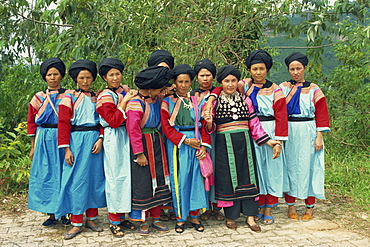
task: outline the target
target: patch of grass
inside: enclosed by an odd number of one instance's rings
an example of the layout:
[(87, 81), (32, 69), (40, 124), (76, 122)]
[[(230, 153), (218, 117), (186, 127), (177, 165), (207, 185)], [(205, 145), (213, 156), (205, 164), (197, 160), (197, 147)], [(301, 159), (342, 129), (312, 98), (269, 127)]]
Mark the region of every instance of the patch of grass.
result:
[(326, 183), (326, 189), (338, 196), (338, 195), (352, 201), (355, 207), (348, 207), (355, 211), (361, 210), (370, 211), (370, 156), (368, 151), (364, 150), (359, 150), (352, 147), (333, 145), (327, 151), (325, 159), (326, 167), (325, 175)]

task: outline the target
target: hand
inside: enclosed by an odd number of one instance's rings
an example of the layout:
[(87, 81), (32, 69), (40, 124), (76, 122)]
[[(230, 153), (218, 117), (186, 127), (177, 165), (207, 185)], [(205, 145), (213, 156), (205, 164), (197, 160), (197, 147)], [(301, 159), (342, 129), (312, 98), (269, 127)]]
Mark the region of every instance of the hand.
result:
[(205, 158), (207, 153), (206, 148), (205, 146), (201, 146), (200, 149), (197, 150), (196, 154), (196, 158), (199, 160), (201, 160)]
[(126, 93), (126, 94), (123, 100), (127, 102), (136, 96), (137, 96), (138, 92), (138, 90), (132, 89), (130, 89), (130, 91)]
[(148, 161), (145, 155), (145, 154), (142, 153), (142, 154), (137, 155), (137, 158), (135, 162), (139, 164), (138, 165), (142, 166), (146, 166), (148, 165)]
[(280, 141), (278, 141), (270, 139), (266, 144), (273, 148), (273, 154), (272, 159), (275, 159), (279, 157), (280, 155), (281, 147), (282, 145)]
[(34, 153), (34, 149), (33, 147), (30, 151), (29, 156), (29, 157), (32, 162)]
[(210, 109), (206, 108), (208, 109), (203, 109), (202, 114), (202, 116), (207, 123), (212, 123), (213, 121), (212, 110), (212, 106)]
[(315, 140), (314, 145), (316, 152), (322, 149), (323, 147), (323, 143), (322, 132), (318, 131), (320, 132), (317, 132), (317, 135)]
[(200, 141), (195, 139), (196, 138), (186, 138), (184, 141), (185, 144), (193, 148), (198, 149), (200, 148)]
[(100, 138), (94, 143), (92, 150), (92, 153), (95, 154), (99, 153), (101, 151), (102, 147), (103, 140), (104, 139)]
[(65, 150), (65, 159), (67, 164), (72, 167), (74, 162), (74, 157), (69, 147), (66, 147)]

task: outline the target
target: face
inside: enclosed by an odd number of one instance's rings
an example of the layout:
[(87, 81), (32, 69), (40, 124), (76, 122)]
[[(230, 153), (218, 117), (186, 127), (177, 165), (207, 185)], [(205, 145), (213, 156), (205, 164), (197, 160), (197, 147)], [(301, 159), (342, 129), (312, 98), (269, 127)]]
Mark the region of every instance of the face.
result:
[(159, 63), (157, 66), (161, 66), (166, 67), (170, 69), (170, 66), (166, 63), (164, 62)]
[(237, 89), (238, 83), (238, 79), (233, 75), (229, 75), (223, 79), (221, 83), (222, 83), (223, 91), (227, 94), (233, 94)]
[(192, 83), (190, 76), (187, 74), (179, 74), (174, 82), (176, 84), (176, 88), (178, 95), (183, 96), (185, 97), (187, 94), (187, 92), (190, 87)]
[(50, 68), (47, 72), (45, 78), (48, 85), (48, 88), (52, 90), (55, 90), (60, 88), (60, 82), (62, 78), (62, 76), (59, 71), (59, 70), (53, 67), (54, 68)]
[(299, 82), (304, 82), (305, 80), (304, 78), (305, 66), (301, 63), (297, 61), (294, 61), (289, 64), (289, 68), (288, 69), (291, 77), (294, 81)]
[(90, 71), (86, 70), (81, 70), (83, 71), (80, 71), (76, 79), (78, 87), (83, 90), (89, 92), (93, 82), (93, 77)]
[(211, 89), (212, 88), (213, 76), (211, 72), (207, 69), (204, 69), (204, 68), (200, 70), (197, 76), (199, 84), (200, 84), (200, 89), (205, 90)]
[(161, 87), (163, 88), (155, 89), (150, 89), (150, 91), (149, 96), (154, 99), (155, 98), (163, 91), (161, 90), (163, 90), (167, 87)]
[(108, 71), (108, 72), (103, 78), (107, 83), (109, 88), (118, 88), (120, 86), (122, 78), (122, 74), (118, 69), (114, 68), (113, 68)]
[(268, 71), (267, 70), (266, 65), (263, 63), (256, 63), (258, 64), (253, 64), (248, 71), (249, 71), (251, 75), (254, 80), (255, 83), (264, 83), (266, 82), (266, 78), (265, 80)]

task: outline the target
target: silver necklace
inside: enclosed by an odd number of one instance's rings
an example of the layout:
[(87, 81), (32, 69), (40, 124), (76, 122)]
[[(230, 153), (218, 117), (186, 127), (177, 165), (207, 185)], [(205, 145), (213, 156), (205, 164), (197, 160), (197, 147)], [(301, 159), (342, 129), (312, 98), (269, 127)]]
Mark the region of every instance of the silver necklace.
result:
[(239, 115), (237, 113), (236, 102), (234, 101), (240, 101), (240, 94), (238, 92), (234, 92), (234, 93), (230, 95), (223, 92), (225, 91), (222, 91), (220, 95), (220, 96), (223, 100), (224, 101), (228, 103), (231, 107), (232, 116), (233, 120), (237, 120), (239, 117)]
[(189, 109), (190, 110), (192, 106), (191, 105), (190, 101), (189, 99), (189, 103), (186, 103), (183, 99), (183, 97), (179, 96), (176, 92), (177, 97), (180, 98), (180, 99), (183, 103), (184, 104), (184, 108)]

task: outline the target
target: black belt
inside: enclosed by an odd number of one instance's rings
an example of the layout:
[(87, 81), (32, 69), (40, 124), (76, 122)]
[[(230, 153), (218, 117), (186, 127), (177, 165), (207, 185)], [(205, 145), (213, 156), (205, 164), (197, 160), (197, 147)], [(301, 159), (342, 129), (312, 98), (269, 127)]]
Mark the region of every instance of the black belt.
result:
[(195, 128), (179, 128), (179, 131), (195, 131)]
[(44, 128), (58, 128), (58, 125), (56, 124), (41, 124), (40, 126)]
[(92, 126), (78, 126), (72, 125), (71, 132), (78, 131), (100, 131), (100, 125)]
[(262, 121), (271, 121), (275, 120), (275, 117), (273, 116), (265, 116), (261, 115), (261, 116), (258, 115), (259, 120)]
[(295, 122), (306, 121), (310, 121), (314, 120), (314, 118), (298, 117), (288, 117), (288, 121)]

